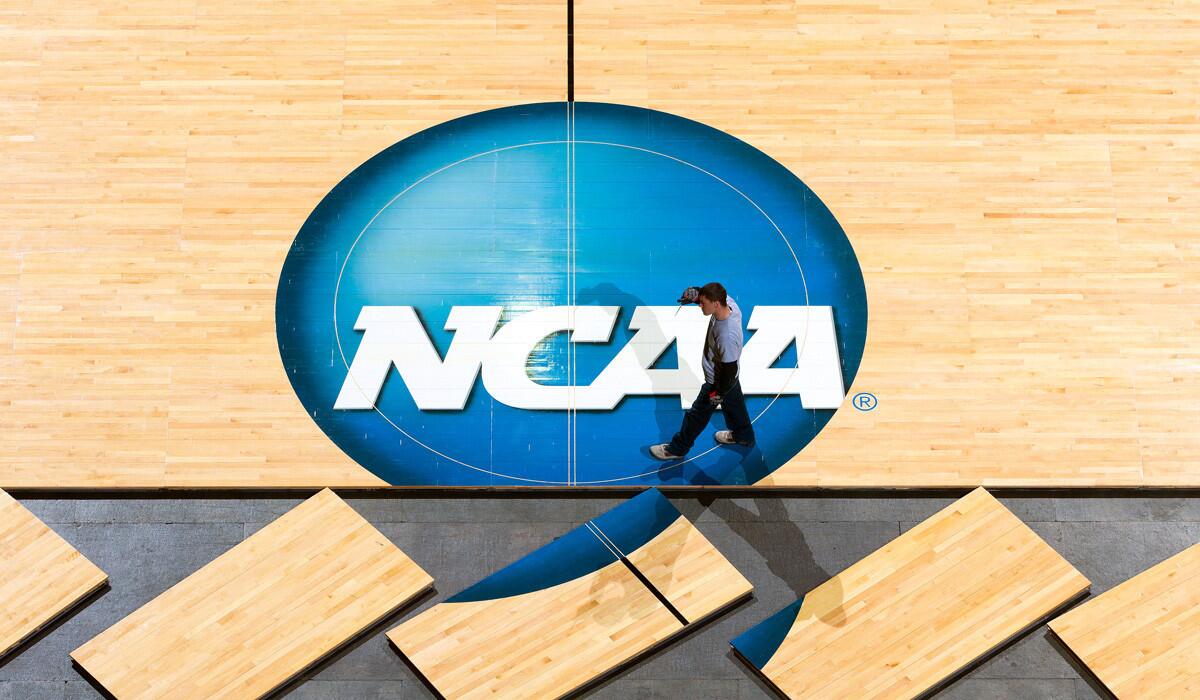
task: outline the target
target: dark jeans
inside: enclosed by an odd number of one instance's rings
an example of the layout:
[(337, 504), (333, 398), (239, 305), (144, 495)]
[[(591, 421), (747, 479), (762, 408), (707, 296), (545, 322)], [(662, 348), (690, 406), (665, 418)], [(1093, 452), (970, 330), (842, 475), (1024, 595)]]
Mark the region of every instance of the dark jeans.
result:
[[(683, 456), (690, 450), (696, 439), (708, 424), (715, 410), (707, 397), (715, 388), (713, 384), (704, 383), (694, 403), (685, 413), (680, 431), (674, 436), (669, 444), (668, 450), (672, 455)], [(728, 429), (732, 431), (734, 440), (740, 443), (754, 444), (755, 438), (753, 429), (739, 381), (735, 381), (734, 385), (722, 398), (722, 406)]]

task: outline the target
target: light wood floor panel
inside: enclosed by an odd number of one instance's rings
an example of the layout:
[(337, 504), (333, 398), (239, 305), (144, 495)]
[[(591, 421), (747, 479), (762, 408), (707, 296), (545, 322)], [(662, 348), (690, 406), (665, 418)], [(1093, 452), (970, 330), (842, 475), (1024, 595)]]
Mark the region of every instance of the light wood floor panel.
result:
[(1119, 699), (1196, 697), (1200, 692), (1200, 544), (1197, 544), (1063, 615), (1050, 623), (1051, 629)]
[[(1200, 71), (1192, 58), (1200, 45), (1200, 8), (1168, 2), (890, 3), (887, 9), (816, 2), (714, 3), (697, 0), (579, 0), (576, 4), (576, 98), (664, 109), (720, 128), (766, 151), (811, 185), (844, 225), (865, 270), (870, 322), (866, 354), (851, 393), (870, 390), (881, 402), (871, 413), (841, 410), (815, 441), (760, 486), (1200, 486), (1200, 313), (1195, 276), (1200, 185)], [(136, 0), (120, 4), (18, 1), (0, 10), (0, 299), (0, 428), (9, 440), (0, 461), (0, 487), (188, 487), (383, 486), (383, 482), (348, 459), (307, 419), (280, 366), (273, 325), (275, 283), (290, 240), (323, 194), (364, 159), (422, 128), (482, 109), (565, 97), (565, 5), (556, 1), (291, 5), (232, 1)]]
[(442, 603), (388, 632), (388, 637), (446, 698), (552, 698), (564, 695), (682, 630), (683, 626), (632, 573), (623, 562), (617, 561), (590, 575), (533, 593), (496, 600)]
[(762, 625), (734, 641), (734, 646), (776, 687), (790, 698), (914, 698), (941, 684), (974, 661), (1025, 630), (1086, 590), (1090, 583), (1050, 547), (983, 489), (976, 490), (805, 595), (785, 635), (777, 638), (765, 656), (752, 651), (768, 625)]
[(870, 414), (844, 408), (805, 451), (761, 482), (765, 486), (993, 486), (1200, 485), (1200, 392), (1200, 306), (1195, 300), (1200, 173), (1200, 72), (1192, 58), (1200, 44), (1200, 9), (1166, 2), (890, 3), (887, 7), (817, 2), (713, 3), (696, 0), (580, 0), (576, 5), (576, 99), (631, 103), (672, 112), (718, 127), (764, 150), (811, 186), (843, 224), (864, 269), (870, 327), (863, 364), (850, 393), (872, 391), (880, 403)]
[(103, 586), (107, 580), (107, 575), (4, 491), (0, 491), (0, 659), (54, 619)]
[(429, 575), (329, 490), (318, 493), (71, 653), (72, 658), (111, 693), (121, 698), (197, 697), (261, 698), (433, 585)]
[(626, 554), (628, 560), (689, 623), (699, 622), (752, 592), (752, 585), (704, 536), (686, 517), (682, 516), (660, 534), (637, 550)]
[(571, 693), (749, 595), (753, 587), (657, 490), (649, 490), (570, 532), (388, 632), (388, 637), (429, 683), (446, 698), (556, 698)]
[(309, 419), (283, 373), (273, 327), (277, 277), (292, 239), (314, 206), (346, 173), (381, 150), (421, 129), (468, 113), (519, 103), (565, 99), (566, 13), (562, 2), (499, 3), (492, 1), (294, 4), (244, 1), (138, 0), (116, 4), (85, 2), (8, 3), (0, 12), (0, 207), (0, 370), (0, 426), (7, 448), (0, 457), (0, 485), (7, 487), (188, 487), (381, 486), (385, 483), (346, 457)]

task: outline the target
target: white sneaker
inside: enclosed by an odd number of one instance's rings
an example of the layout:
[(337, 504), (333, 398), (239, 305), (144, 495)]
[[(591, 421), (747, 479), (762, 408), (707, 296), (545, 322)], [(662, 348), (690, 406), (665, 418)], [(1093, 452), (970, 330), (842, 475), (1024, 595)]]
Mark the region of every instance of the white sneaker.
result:
[(714, 439), (719, 443), (727, 445), (739, 445), (748, 447), (753, 446), (754, 442), (747, 443), (734, 441), (732, 430), (722, 430), (714, 432)]
[(649, 451), (653, 457), (660, 460), (667, 461), (681, 459), (682, 457), (670, 453), (668, 449), (669, 444), (667, 443), (650, 446)]

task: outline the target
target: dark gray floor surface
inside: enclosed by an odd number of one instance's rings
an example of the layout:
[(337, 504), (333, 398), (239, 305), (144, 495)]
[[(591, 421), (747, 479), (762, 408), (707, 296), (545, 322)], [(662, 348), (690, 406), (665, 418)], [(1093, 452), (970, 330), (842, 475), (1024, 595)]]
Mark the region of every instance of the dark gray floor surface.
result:
[[(727, 641), (954, 500), (951, 496), (720, 498), (708, 504), (693, 496), (671, 496), (672, 500), (755, 585), (754, 598), (585, 693), (587, 698), (709, 698), (742, 699), (772, 697), (748, 669), (730, 654)], [(101, 698), (100, 693), (73, 668), (67, 653), (300, 502), (302, 498), (50, 498), (17, 496), (26, 506), (109, 574), (112, 587), (0, 664), (0, 700)], [(624, 500), (616, 497), (349, 497), (348, 502), (436, 578), (436, 592), (356, 642), (286, 694), (288, 698), (378, 699), (433, 697), (388, 645), (383, 631)], [(1092, 581), (1094, 596), (1200, 540), (1200, 497), (1160, 496), (1059, 497), (1002, 495), (1000, 499)], [(1078, 700), (1102, 697), (1050, 641), (1044, 624), (952, 683), (935, 697), (942, 699)]]

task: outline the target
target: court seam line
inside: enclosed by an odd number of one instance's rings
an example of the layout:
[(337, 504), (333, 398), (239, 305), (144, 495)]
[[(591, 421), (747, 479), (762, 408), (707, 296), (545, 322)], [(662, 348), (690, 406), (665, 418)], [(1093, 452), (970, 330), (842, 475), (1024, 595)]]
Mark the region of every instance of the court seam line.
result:
[(690, 623), (687, 619), (671, 602), (628, 558), (600, 527), (592, 521), (584, 523), (593, 535), (597, 537), (605, 547), (625, 565), (629, 570), (668, 611), (686, 628)]
[(567, 0), (567, 100), (569, 104), (575, 102), (574, 91), (574, 18), (574, 0)]

